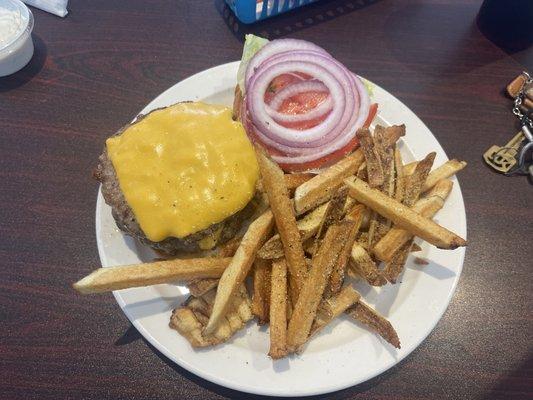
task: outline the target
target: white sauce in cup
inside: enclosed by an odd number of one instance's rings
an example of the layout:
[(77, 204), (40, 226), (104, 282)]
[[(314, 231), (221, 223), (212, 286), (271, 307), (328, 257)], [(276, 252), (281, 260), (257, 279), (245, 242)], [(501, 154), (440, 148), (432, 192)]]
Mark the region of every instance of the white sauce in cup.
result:
[(26, 65), (32, 57), (34, 52), (33, 42), (31, 36), (34, 22), (32, 13), (20, 0), (0, 0), (0, 77), (9, 75), (15, 73)]

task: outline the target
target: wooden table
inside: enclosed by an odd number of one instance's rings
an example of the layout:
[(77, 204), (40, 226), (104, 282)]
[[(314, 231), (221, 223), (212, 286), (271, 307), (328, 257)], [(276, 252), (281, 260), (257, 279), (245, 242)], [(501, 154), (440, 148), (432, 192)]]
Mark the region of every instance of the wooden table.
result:
[(110, 294), (82, 298), (71, 289), (70, 284), (99, 265), (95, 240), (94, 215), (97, 186), (90, 175), (106, 137), (132, 118), (148, 102), (171, 85), (199, 71), (240, 58), (244, 33), (251, 32), (274, 37), (289, 36), (311, 40), (326, 48), (351, 69), (382, 86), (408, 105), (430, 128), (450, 156), (467, 160), (470, 166), (459, 175), (468, 214), (468, 247), (463, 273), (450, 307), (432, 334), (405, 361), (373, 380), (321, 398), (342, 399), (524, 399), (533, 396), (532, 295), (532, 260), (533, 190), (525, 178), (506, 178), (491, 172), (482, 162), (481, 155), (491, 144), (504, 144), (517, 131), (508, 100), (500, 93), (506, 82), (524, 69), (533, 70), (532, 49), (510, 54), (492, 44), (478, 30), (474, 21), (480, 2), (463, 0), (328, 1), (251, 27), (236, 24), (221, 1), (71, 1), (69, 17), (61, 19), (34, 9), (36, 54), (30, 64), (19, 73), (0, 80), (0, 170), (2, 174), (0, 224), (0, 319), (0, 399), (178, 399), (245, 398), (249, 396), (208, 383), (175, 365), (146, 343), (127, 320)]

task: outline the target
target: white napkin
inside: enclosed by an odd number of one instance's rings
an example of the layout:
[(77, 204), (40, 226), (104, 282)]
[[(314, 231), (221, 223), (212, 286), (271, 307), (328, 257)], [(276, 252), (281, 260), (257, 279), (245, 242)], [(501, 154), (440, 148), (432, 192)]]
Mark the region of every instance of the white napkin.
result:
[(68, 13), (67, 8), (68, 0), (21, 0), (26, 4), (30, 5), (61, 17), (65, 17)]

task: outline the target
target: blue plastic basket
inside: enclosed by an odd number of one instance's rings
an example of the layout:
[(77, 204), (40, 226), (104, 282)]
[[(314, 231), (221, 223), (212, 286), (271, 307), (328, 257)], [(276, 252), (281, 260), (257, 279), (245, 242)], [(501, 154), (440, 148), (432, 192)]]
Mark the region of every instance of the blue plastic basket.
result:
[(265, 0), (258, 2), (255, 0), (225, 0), (236, 16), (241, 22), (248, 24), (263, 20), (297, 8), (317, 1), (319, 0)]

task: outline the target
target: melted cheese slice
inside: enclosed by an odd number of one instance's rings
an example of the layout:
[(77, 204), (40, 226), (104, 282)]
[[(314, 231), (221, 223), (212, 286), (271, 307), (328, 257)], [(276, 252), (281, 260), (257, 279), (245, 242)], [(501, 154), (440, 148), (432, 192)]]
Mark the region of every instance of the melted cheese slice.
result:
[(231, 118), (231, 110), (226, 107), (201, 103), (180, 103), (170, 107), (152, 112), (138, 122), (128, 127), (121, 135), (109, 138), (106, 142), (107, 151), (117, 174), (120, 187), (125, 197), (147, 238), (153, 241), (160, 241), (168, 237), (182, 238), (222, 221), (245, 207), (253, 197), (258, 176), (258, 166), (254, 151), (242, 125)]

